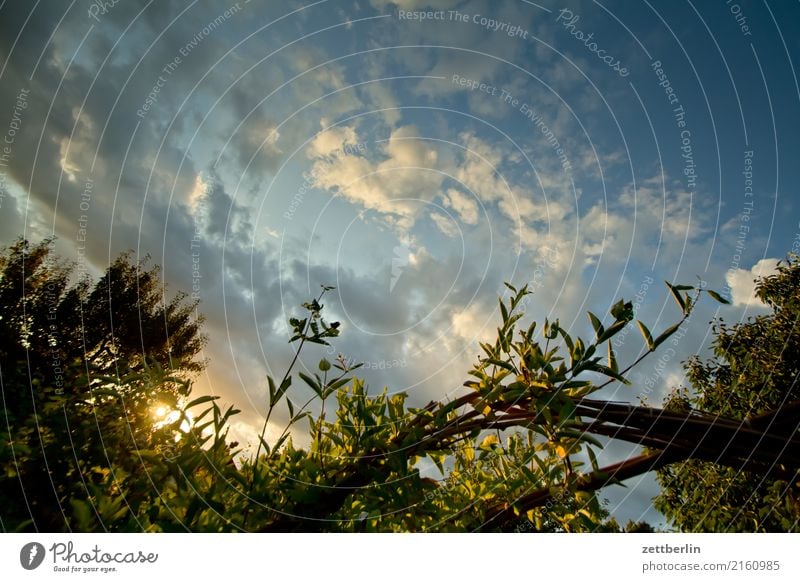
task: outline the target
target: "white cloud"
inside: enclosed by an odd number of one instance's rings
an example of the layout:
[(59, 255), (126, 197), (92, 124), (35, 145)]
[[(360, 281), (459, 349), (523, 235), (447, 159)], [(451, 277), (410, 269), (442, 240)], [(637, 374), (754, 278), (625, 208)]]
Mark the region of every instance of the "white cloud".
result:
[(667, 182), (667, 189), (662, 188), (660, 177), (656, 176), (640, 181), (635, 188), (632, 183), (621, 189), (619, 196), (606, 202), (597, 201), (581, 214), (577, 229), (580, 234), (579, 244), (587, 259), (585, 264), (593, 264), (601, 258), (625, 262), (631, 259), (647, 260), (659, 252), (679, 264), (689, 261), (693, 243), (701, 243), (701, 235), (707, 232), (708, 214), (698, 196), (693, 196), (674, 183)]
[(763, 303), (754, 295), (755, 287), (755, 279), (770, 275), (776, 272), (776, 266), (779, 260), (775, 258), (768, 258), (758, 261), (750, 270), (742, 269), (729, 270), (726, 274), (726, 280), (731, 290), (732, 301), (734, 305), (741, 305), (751, 307), (763, 306)]
[(199, 218), (196, 214), (206, 195), (208, 190), (212, 185), (212, 181), (204, 179), (202, 173), (198, 173), (195, 178), (194, 184), (193, 188), (189, 192), (186, 199), (188, 205), (195, 219)]
[(380, 109), (383, 120), (389, 127), (394, 128), (399, 122), (401, 117), (401, 113), (399, 109), (399, 103), (387, 86), (375, 83), (371, 83), (362, 87), (361, 90), (364, 96), (364, 100), (371, 108)]
[(445, 207), (453, 209), (464, 223), (472, 225), (477, 224), (478, 220), (478, 206), (475, 200), (455, 189), (449, 189), (444, 199), (443, 203)]
[(496, 320), (494, 310), (487, 310), (481, 304), (474, 303), (463, 309), (453, 314), (451, 318), (452, 331), (457, 336), (468, 342), (487, 342), (492, 340), (495, 335), (495, 329), (493, 326)]
[[(413, 126), (403, 126), (393, 131), (382, 149), (386, 159), (375, 162), (362, 156), (346, 155), (343, 151), (323, 158), (316, 158), (312, 172), (315, 187), (336, 193), (353, 203), (381, 214), (383, 219), (402, 231), (407, 231), (414, 223), (419, 213), (439, 192), (444, 176), (437, 168), (438, 152), (426, 141), (419, 138), (417, 129)], [(347, 137), (346, 133), (326, 139), (325, 143), (311, 149), (310, 154), (318, 152), (333, 152), (335, 147), (340, 149)]]
[(463, 144), (466, 151), (463, 163), (458, 169), (456, 177), (465, 187), (474, 192), (477, 197), (484, 201), (494, 201), (509, 193), (510, 187), (503, 179), (498, 169), (502, 162), (503, 156), (501, 150), (492, 146), (470, 133), (461, 133), (458, 140)]
[(437, 228), (446, 236), (451, 238), (455, 237), (460, 233), (460, 229), (456, 222), (452, 218), (437, 212), (433, 212), (430, 216)]
[(61, 170), (63, 171), (69, 181), (74, 182), (76, 181), (76, 176), (82, 173), (81, 168), (69, 158), (68, 153), (71, 141), (67, 138), (62, 138), (59, 143), (59, 148), (61, 156), (59, 161)]
[(358, 144), (358, 137), (354, 128), (348, 126), (330, 127), (317, 135), (310, 143), (308, 147), (308, 153), (310, 157), (315, 158), (328, 156), (337, 152), (342, 153), (344, 144)]
[(415, 126), (404, 126), (392, 132), (388, 143), (386, 147), (386, 152), (391, 158), (394, 165), (404, 165), (412, 167), (424, 167), (435, 166), (437, 159), (437, 152), (418, 140), (418, 132)]

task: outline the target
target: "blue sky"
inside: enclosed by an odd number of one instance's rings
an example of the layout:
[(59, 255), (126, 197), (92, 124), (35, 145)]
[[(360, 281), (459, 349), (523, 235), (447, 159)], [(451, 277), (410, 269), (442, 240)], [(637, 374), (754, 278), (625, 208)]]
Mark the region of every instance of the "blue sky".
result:
[[(417, 404), (456, 393), (477, 353), (477, 340), (490, 337), (497, 323), (496, 299), (506, 282), (530, 282), (536, 293), (525, 306), (531, 318), (557, 317), (575, 333), (588, 333), (587, 308), (602, 314), (621, 296), (637, 299), (637, 315), (658, 331), (678, 317), (661, 281), (695, 282), (698, 276), (733, 300), (732, 306), (702, 305), (661, 369), (647, 361), (633, 374), (634, 387), (608, 393), (608, 397), (656, 402), (682, 381), (681, 361), (709, 345), (709, 321), (717, 315), (733, 322), (764, 310), (752, 297), (752, 279), (799, 245), (800, 95), (795, 63), (800, 62), (800, 5), (793, 2), (581, 2), (366, 0), (355, 2), (87, 2), (3, 2), (0, 6), (0, 133), (4, 134), (0, 212), (0, 245), (23, 234), (33, 241), (55, 233), (59, 251), (99, 274), (122, 249), (153, 255), (170, 290), (196, 291), (207, 319), (209, 370), (197, 385), (244, 409), (235, 429), (245, 441), (259, 423), (267, 373), (280, 375), (291, 357), (285, 321), (323, 283), (338, 287), (325, 301), (330, 318), (342, 321), (343, 335), (334, 350), (364, 363), (371, 389), (406, 390)], [(659, 521), (648, 502), (654, 488), (649, 478), (609, 495), (615, 514)], [(641, 348), (638, 333), (628, 333), (619, 357), (633, 359)], [(616, 445), (608, 450), (609, 461), (631, 451)], [(309, 352), (305, 364), (313, 367), (325, 349)]]

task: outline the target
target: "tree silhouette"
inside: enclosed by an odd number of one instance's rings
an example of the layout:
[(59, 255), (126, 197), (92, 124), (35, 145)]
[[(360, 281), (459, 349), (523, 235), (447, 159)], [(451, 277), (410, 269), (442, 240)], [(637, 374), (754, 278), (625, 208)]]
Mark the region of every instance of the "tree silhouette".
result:
[[(54, 257), (51, 238), (33, 246), (22, 238), (0, 255), (0, 376), (4, 417), (0, 457), (7, 462), (5, 479), (0, 480), (0, 513), (3, 523), (28, 523), (35, 528), (61, 530), (76, 488), (85, 492), (95, 477), (109, 477), (101, 471), (113, 457), (118, 464), (154, 438), (151, 406), (158, 401), (171, 408), (188, 392), (187, 376), (202, 369), (204, 363), (195, 359), (206, 338), (199, 333), (203, 318), (195, 316), (197, 302), (187, 302), (181, 292), (169, 301), (163, 295), (158, 268), (145, 269), (145, 260), (134, 264), (129, 253), (118, 257), (94, 286), (88, 277), (79, 277), (75, 265)], [(122, 388), (113, 398), (102, 390), (111, 382)], [(157, 374), (162, 380), (151, 381)]]

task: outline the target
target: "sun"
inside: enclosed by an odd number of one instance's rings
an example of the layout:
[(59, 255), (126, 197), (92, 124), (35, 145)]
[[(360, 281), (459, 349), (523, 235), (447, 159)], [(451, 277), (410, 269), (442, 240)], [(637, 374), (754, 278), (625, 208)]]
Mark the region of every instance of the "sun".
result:
[(153, 426), (158, 429), (172, 424), (182, 418), (182, 420), (179, 426), (179, 430), (183, 432), (188, 432), (191, 427), (192, 415), (186, 411), (182, 412), (166, 404), (161, 403), (153, 405), (151, 412), (153, 419)]

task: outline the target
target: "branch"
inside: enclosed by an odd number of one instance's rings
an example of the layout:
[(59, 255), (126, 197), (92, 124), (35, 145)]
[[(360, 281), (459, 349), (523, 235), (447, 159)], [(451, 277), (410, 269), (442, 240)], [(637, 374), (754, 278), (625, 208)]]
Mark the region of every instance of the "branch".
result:
[[(684, 459), (674, 453), (664, 451), (653, 454), (646, 454), (605, 467), (600, 470), (584, 476), (579, 477), (576, 483), (576, 491), (595, 491), (604, 487), (663, 467), (671, 463)], [(544, 506), (552, 502), (554, 497), (552, 488), (543, 488), (518, 498), (514, 503), (495, 507), (491, 509), (485, 522), (480, 528), (484, 529), (490, 525), (495, 528), (517, 519), (528, 510)]]

